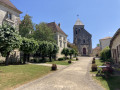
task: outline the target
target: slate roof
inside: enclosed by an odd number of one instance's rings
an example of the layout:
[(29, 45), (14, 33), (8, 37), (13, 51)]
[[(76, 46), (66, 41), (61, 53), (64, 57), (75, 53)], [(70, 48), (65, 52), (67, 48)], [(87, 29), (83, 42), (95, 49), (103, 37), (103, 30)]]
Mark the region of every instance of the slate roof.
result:
[(74, 24), (77, 25), (85, 25), (79, 20), (81, 19), (77, 19), (76, 23)]
[(53, 32), (58, 32), (66, 36), (67, 36), (63, 30), (54, 22), (50, 22), (52, 23), (47, 23), (47, 26), (52, 28)]
[(6, 5), (16, 11), (21, 14), (22, 12), (15, 7), (11, 2), (10, 0), (0, 0), (0, 3), (4, 5)]

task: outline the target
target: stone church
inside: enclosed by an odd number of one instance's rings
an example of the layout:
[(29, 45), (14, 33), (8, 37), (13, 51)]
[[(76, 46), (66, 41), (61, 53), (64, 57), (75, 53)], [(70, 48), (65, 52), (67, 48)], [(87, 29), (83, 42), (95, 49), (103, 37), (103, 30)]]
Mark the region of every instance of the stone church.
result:
[(73, 28), (73, 36), (74, 34), (73, 38), (74, 37), (73, 41), (74, 39), (74, 43), (78, 48), (80, 57), (81, 56), (90, 56), (90, 55), (92, 51), (92, 39), (91, 41), (92, 35), (84, 29), (84, 25), (78, 18)]

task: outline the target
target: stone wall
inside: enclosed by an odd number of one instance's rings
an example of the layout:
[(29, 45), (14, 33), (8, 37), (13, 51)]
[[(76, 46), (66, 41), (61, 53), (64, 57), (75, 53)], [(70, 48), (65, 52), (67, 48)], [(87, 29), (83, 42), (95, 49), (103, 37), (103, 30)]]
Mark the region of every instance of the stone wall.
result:
[(102, 50), (108, 46), (110, 45), (110, 40), (112, 39), (102, 39), (100, 40), (100, 44), (101, 50)]
[(115, 64), (120, 63), (120, 34), (114, 39), (111, 49), (112, 58), (114, 61), (114, 63), (117, 63)]
[[(19, 13), (16, 12), (11, 9), (8, 8), (0, 4), (0, 25), (2, 25), (3, 21), (9, 22), (10, 23), (17, 29), (19, 29), (19, 21), (20, 23)], [(7, 19), (6, 16), (7, 12), (11, 13), (12, 15), (12, 20)]]
[[(67, 48), (67, 36), (66, 36), (58, 32), (56, 33), (56, 40), (57, 40), (57, 44), (59, 48), (59, 51), (57, 55), (58, 58), (63, 57), (63, 55), (61, 55), (61, 51), (63, 50), (63, 48)], [(60, 43), (62, 44), (60, 45)], [(65, 38), (65, 39), (64, 39)], [(62, 42), (62, 43), (61, 42)], [(64, 44), (65, 43), (65, 44)]]

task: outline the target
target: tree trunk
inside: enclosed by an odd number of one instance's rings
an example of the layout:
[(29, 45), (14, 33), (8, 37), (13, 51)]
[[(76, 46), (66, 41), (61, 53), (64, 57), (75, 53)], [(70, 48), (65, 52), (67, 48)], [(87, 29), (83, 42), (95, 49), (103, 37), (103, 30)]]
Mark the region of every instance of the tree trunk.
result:
[(70, 55), (70, 59), (72, 59), (72, 55)]
[(9, 58), (10, 52), (7, 52), (6, 60), (5, 61), (5, 65), (7, 66), (9, 62)]
[(24, 64), (26, 64), (26, 54), (24, 52), (23, 63)]
[(51, 55), (49, 56), (50, 62), (52, 62), (52, 60)]
[(27, 54), (27, 62), (31, 61), (30, 60), (30, 54)]
[(42, 55), (42, 62), (45, 61), (45, 58), (43, 54)]

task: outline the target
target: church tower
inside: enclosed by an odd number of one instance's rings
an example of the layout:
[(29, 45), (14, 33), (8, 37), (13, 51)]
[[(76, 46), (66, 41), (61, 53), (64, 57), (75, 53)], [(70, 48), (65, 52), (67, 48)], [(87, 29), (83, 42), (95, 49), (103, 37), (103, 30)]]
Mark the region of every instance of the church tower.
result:
[(78, 18), (73, 28), (73, 38), (74, 36), (73, 40), (75, 41), (73, 41), (76, 46), (78, 47), (79, 55), (82, 56), (90, 56), (90, 55), (92, 51), (92, 39), (91, 41), (92, 35), (84, 29), (84, 25)]

